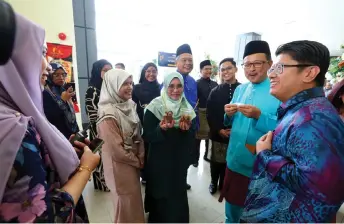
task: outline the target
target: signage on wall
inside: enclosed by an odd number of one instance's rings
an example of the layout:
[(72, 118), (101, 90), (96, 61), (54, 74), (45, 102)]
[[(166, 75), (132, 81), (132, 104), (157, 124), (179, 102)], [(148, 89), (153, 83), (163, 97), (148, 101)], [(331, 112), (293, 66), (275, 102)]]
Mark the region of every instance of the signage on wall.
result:
[(176, 55), (175, 53), (159, 52), (158, 53), (158, 65), (162, 67), (176, 67), (175, 63)]
[(57, 63), (61, 64), (64, 67), (67, 72), (67, 76), (66, 81), (67, 83), (72, 82), (74, 82), (73, 65), (72, 46), (59, 44), (51, 43), (47, 43), (47, 56), (53, 59), (49, 62)]

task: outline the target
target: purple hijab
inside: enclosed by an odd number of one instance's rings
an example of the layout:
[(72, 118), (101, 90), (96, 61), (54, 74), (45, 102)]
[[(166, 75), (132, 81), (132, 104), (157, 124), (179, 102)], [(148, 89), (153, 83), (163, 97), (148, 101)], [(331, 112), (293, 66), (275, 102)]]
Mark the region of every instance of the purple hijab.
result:
[(65, 183), (72, 172), (76, 169), (79, 164), (79, 160), (74, 149), (67, 139), (51, 124), (48, 121), (44, 115), (42, 93), (40, 81), (43, 47), (45, 35), (44, 30), (25, 18), (17, 14), (16, 17), (16, 34), (14, 50), (10, 60), (4, 66), (0, 66), (0, 156), (1, 160), (0, 167), (0, 202), (1, 202), (12, 167), (17, 153), (27, 130), (28, 122), (32, 122), (40, 135), (46, 146), (52, 161), (61, 180), (61, 184)]

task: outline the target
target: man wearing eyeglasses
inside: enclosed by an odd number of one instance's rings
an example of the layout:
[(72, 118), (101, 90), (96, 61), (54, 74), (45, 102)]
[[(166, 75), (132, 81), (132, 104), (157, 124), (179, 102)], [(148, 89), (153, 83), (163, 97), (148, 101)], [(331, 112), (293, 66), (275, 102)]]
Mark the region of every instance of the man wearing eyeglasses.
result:
[[(177, 72), (178, 72), (183, 76), (184, 82), (184, 93), (186, 98), (189, 103), (195, 110), (195, 111), (197, 115), (197, 84), (194, 78), (189, 75), (193, 69), (193, 58), (191, 48), (188, 44), (183, 44), (177, 48), (176, 55), (176, 62)], [(191, 149), (190, 148), (190, 153), (192, 153), (193, 160), (196, 156), (196, 147), (195, 147)], [(199, 120), (198, 115), (195, 120), (196, 121), (197, 131), (199, 128)], [(189, 191), (191, 189), (191, 185), (190, 185), (186, 183), (186, 187)], [(196, 141), (196, 135), (195, 137), (195, 143)]]
[(197, 82), (198, 106), (197, 104), (199, 114), (200, 122), (200, 128), (196, 135), (196, 153), (195, 151), (196, 156), (195, 161), (193, 165), (194, 167), (198, 167), (200, 155), (200, 149), (201, 141), (205, 139), (205, 153), (203, 157), (205, 161), (209, 161), (207, 157), (209, 144), (209, 126), (207, 120), (206, 114), (207, 100), (212, 89), (219, 85), (216, 82), (211, 80), (212, 70), (212, 65), (210, 60), (205, 60), (200, 63), (200, 68), (201, 78)]
[(336, 214), (344, 201), (344, 155), (343, 151), (344, 141), (344, 124), (341, 120), (336, 110), (324, 96), (323, 86), (330, 59), (330, 53), (326, 46), (320, 43), (312, 41), (295, 41), (281, 46), (276, 50), (277, 62), (268, 72), (271, 83), (270, 93), (283, 102), (278, 111), (278, 125), (273, 133), (269, 132), (258, 140), (256, 147), (257, 159), (255, 163), (243, 214), (241, 220), (249, 222), (282, 223), (322, 223), (335, 222)]
[(267, 76), (267, 72), (272, 63), (270, 50), (267, 42), (263, 41), (251, 41), (246, 45), (243, 57), (244, 61), (243, 66), (246, 78), (251, 82), (240, 85), (236, 88), (230, 104), (225, 105), (224, 126), (232, 126), (231, 133), (231, 137), (226, 155), (227, 166), (224, 183), (221, 194), (220, 201), (225, 197), (226, 201), (226, 223), (239, 223), (248, 189), (249, 181), (252, 172), (255, 159), (255, 145), (258, 139), (270, 130), (272, 130), (276, 127), (277, 117), (276, 115), (280, 102), (274, 97), (269, 94), (270, 82)]

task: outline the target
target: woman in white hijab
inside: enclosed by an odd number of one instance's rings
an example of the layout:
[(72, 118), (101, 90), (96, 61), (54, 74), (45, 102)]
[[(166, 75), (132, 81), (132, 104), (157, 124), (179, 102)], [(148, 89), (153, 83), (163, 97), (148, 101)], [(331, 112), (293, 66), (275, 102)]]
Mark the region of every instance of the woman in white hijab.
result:
[(97, 126), (99, 136), (105, 142), (102, 148), (105, 181), (110, 190), (113, 195), (113, 200), (115, 208), (115, 214), (114, 223), (145, 223), (144, 216), (140, 182), (140, 170), (143, 166), (144, 156), (144, 146), (141, 137), (141, 126), (139, 118), (136, 112), (136, 104), (131, 100), (133, 87), (132, 75), (123, 70), (117, 69), (113, 69), (105, 73), (100, 95), (98, 114), (99, 119)]

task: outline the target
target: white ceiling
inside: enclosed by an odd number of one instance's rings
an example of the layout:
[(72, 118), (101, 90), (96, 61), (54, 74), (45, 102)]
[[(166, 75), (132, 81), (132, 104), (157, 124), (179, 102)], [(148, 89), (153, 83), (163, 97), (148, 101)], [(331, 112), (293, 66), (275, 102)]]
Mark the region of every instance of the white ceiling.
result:
[(234, 47), (236, 35), (246, 32), (257, 32), (262, 34), (262, 39), (267, 40), (274, 51), (278, 45), (292, 40), (305, 39), (315, 40), (324, 43), (330, 50), (333, 55), (340, 55), (340, 45), (344, 43), (344, 0), (290, 0), (286, 1), (272, 0), (243, 0), (239, 1), (213, 0), (176, 0), (172, 1), (150, 0), (128, 0), (124, 1), (102, 0), (96, 0), (97, 12), (97, 37), (100, 50), (123, 53), (132, 50), (139, 51), (145, 54), (154, 48), (154, 52), (161, 50), (174, 52), (177, 46), (185, 42), (193, 43), (192, 49), (199, 49), (200, 54), (205, 51), (220, 57), (229, 56), (234, 51)]

